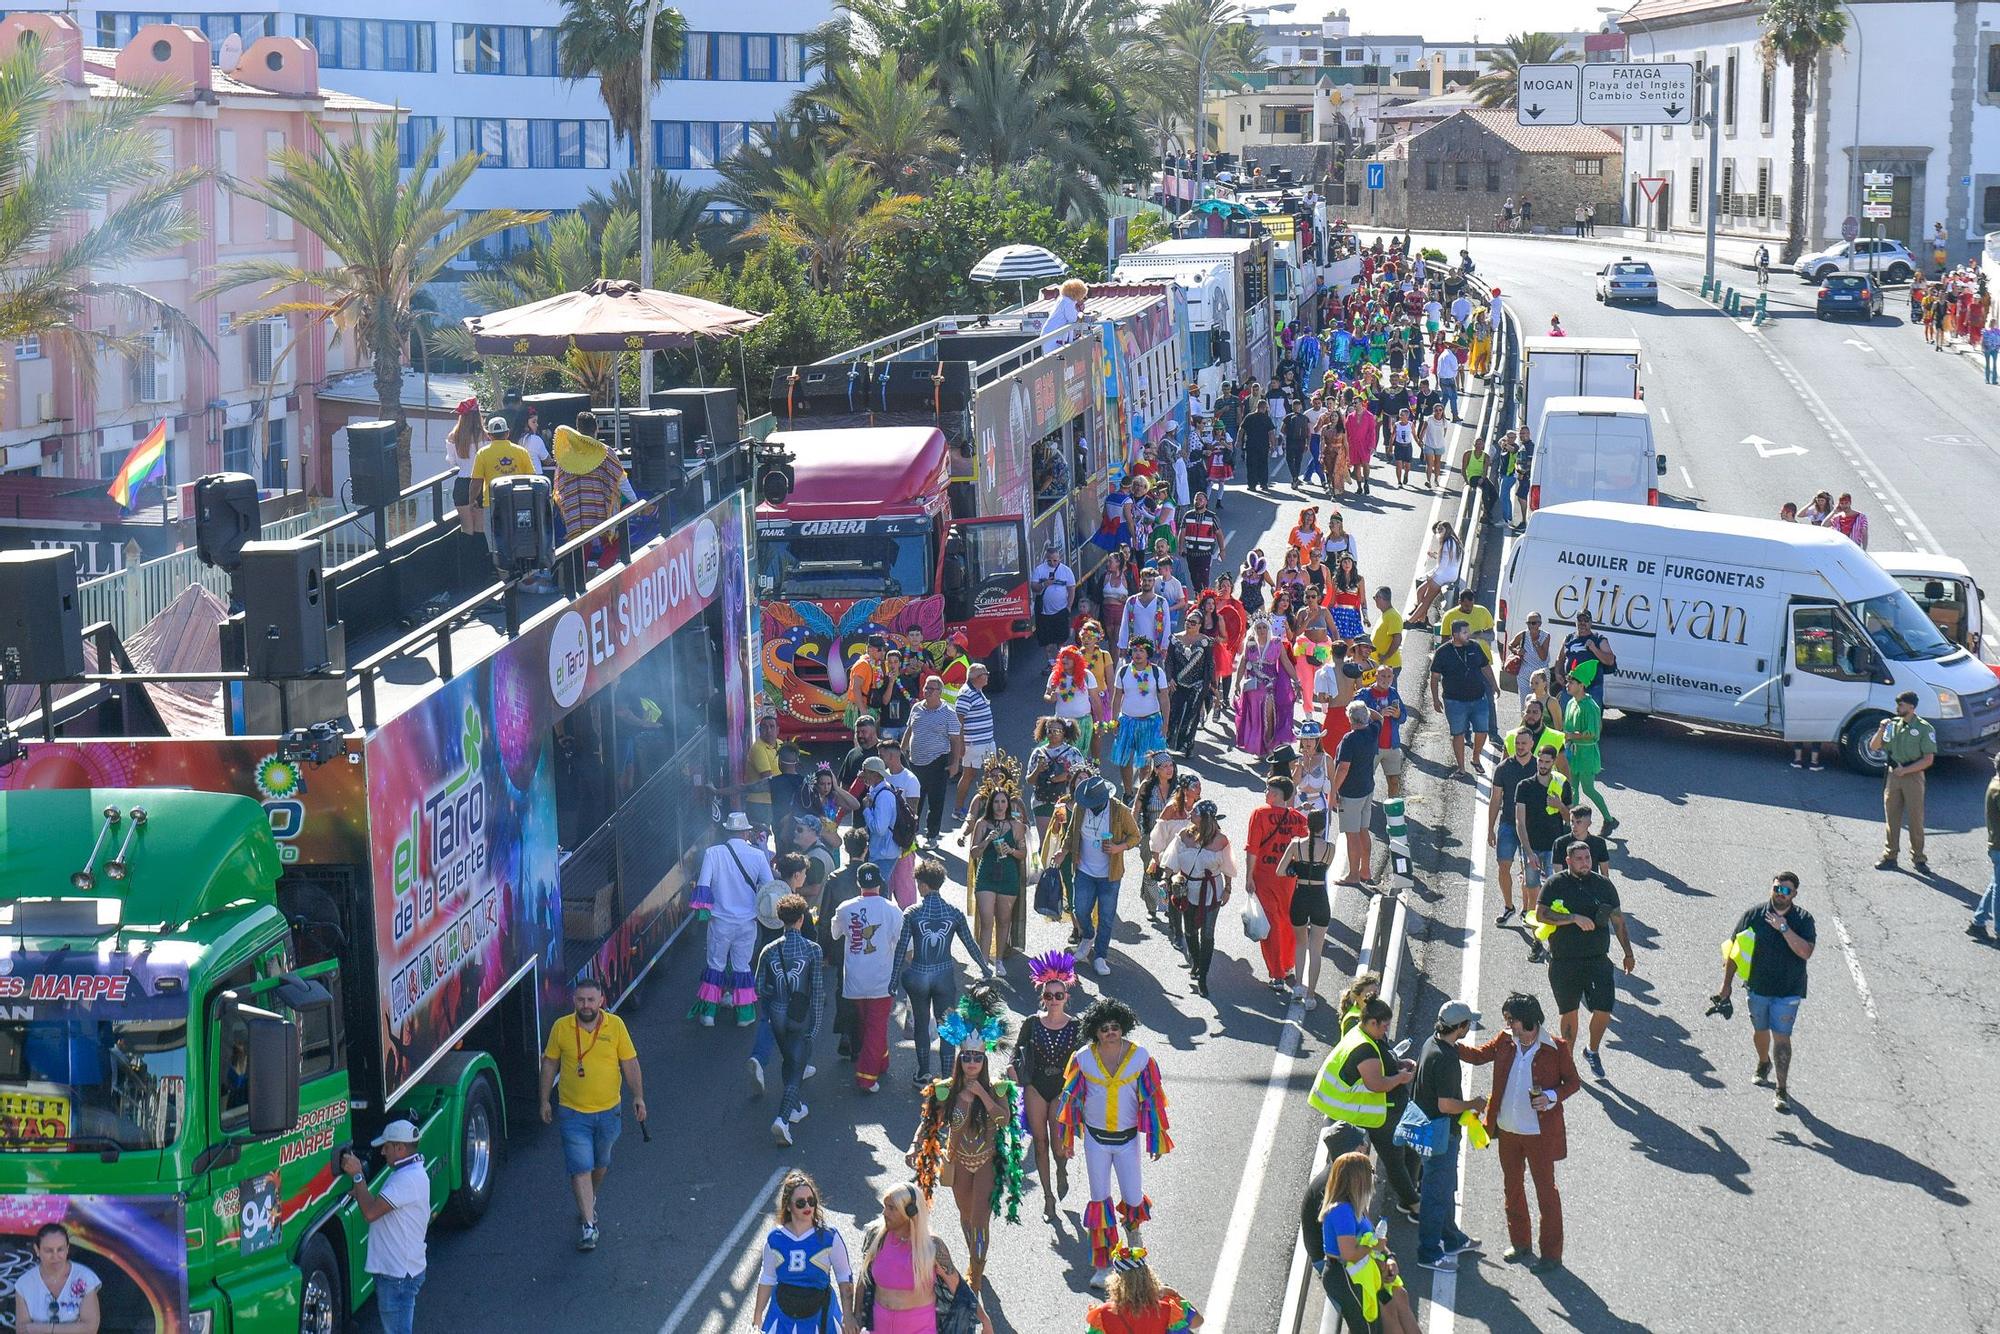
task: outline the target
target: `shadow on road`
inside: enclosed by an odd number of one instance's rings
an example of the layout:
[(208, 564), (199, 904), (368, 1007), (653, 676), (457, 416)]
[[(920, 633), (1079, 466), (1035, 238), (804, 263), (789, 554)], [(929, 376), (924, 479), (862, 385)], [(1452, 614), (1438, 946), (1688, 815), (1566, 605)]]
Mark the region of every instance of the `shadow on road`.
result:
[(1711, 1178), (1739, 1195), (1753, 1194), (1747, 1179), (1748, 1163), (1713, 1127), (1701, 1126), (1698, 1134), (1632, 1100), (1615, 1086), (1586, 1080), (1583, 1089), (1601, 1106), (1610, 1122), (1631, 1137), (1633, 1151), (1660, 1165), (1684, 1174)]
[(1786, 1129), (1773, 1136), (1777, 1142), (1804, 1147), (1856, 1173), (1887, 1182), (1914, 1186), (1938, 1201), (1961, 1208), (1971, 1203), (1951, 1178), (1881, 1142), (1852, 1135), (1826, 1122), (1794, 1097), (1791, 1107), (1799, 1122), (1818, 1142), (1801, 1137)]

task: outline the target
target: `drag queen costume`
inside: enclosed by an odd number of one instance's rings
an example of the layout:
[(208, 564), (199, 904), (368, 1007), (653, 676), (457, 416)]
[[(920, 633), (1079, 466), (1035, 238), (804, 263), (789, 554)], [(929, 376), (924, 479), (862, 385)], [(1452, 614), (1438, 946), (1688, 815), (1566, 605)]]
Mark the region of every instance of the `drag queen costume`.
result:
[[(1143, 1191), (1141, 1151), (1154, 1159), (1171, 1150), (1166, 1099), (1157, 1066), (1145, 1049), (1129, 1039), (1137, 1018), (1125, 1004), (1105, 996), (1092, 1004), (1080, 1018), (1086, 1043), (1072, 1055), (1055, 1117), (1065, 1151), (1072, 1150), (1081, 1135), (1090, 1195), (1083, 1222), (1091, 1240), (1095, 1288), (1104, 1286), (1121, 1219), (1130, 1244), (1140, 1245), (1139, 1227), (1152, 1217), (1152, 1203)], [(1120, 1036), (1099, 1041), (1097, 1036), (1113, 1025), (1120, 1029)], [(1114, 1211), (1110, 1185), (1115, 1174), (1120, 1199)]]

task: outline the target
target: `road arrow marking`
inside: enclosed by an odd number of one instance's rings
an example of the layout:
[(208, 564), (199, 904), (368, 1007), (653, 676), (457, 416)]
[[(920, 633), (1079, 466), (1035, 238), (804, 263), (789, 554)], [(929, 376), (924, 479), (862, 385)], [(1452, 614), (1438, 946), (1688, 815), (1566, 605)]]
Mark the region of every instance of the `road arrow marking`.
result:
[(1852, 346), (1865, 353), (1875, 351), (1871, 346), (1857, 339), (1851, 338), (1843, 340), (1844, 344)]
[(1678, 118), (1682, 109), (1678, 104), (1669, 105), (1664, 108), (1667, 115), (1671, 118)]
[(1740, 443), (1752, 446), (1762, 459), (1806, 454), (1808, 450), (1797, 445), (1777, 446), (1773, 442), (1758, 435), (1752, 434), (1744, 438)]

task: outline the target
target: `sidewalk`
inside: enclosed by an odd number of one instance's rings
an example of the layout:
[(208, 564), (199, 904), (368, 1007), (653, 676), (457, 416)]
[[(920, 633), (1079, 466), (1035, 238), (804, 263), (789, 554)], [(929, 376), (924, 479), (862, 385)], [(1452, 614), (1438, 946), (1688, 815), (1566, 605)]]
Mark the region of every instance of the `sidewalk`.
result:
[[(1654, 239), (1649, 241), (1644, 228), (1600, 225), (1588, 236), (1580, 239), (1585, 244), (1618, 244), (1630, 249), (1700, 258), (1705, 257), (1705, 237), (1655, 230)], [(1718, 235), (1716, 254), (1717, 266), (1754, 270), (1756, 252), (1760, 244), (1769, 246), (1774, 270), (1778, 268), (1777, 257), (1782, 248), (1783, 238), (1777, 237), (1767, 241)], [(1538, 232), (1533, 234), (1536, 238), (1571, 243), (1579, 242), (1572, 232)]]

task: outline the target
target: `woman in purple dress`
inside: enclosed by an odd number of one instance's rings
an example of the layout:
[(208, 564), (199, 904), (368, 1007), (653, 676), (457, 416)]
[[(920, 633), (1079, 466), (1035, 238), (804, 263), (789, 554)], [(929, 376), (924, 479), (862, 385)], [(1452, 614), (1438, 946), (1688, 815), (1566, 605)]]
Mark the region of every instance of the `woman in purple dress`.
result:
[(1246, 644), (1238, 668), (1237, 682), (1236, 745), (1253, 756), (1261, 756), (1294, 739), (1294, 685), (1284, 642), (1273, 635), (1270, 620), (1260, 616), (1253, 624), (1250, 641)]

